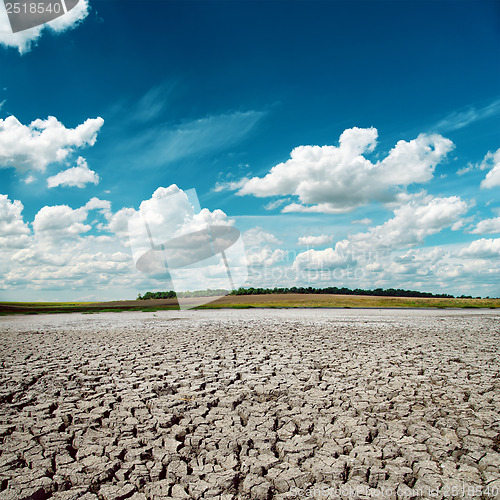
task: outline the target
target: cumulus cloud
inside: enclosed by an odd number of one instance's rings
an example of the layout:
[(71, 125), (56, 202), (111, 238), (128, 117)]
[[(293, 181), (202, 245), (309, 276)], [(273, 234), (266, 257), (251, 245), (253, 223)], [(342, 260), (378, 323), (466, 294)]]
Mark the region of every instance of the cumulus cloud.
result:
[(128, 240), (129, 231), (128, 224), (130, 219), (136, 212), (135, 208), (126, 207), (121, 209), (114, 213), (110, 213), (107, 217), (107, 224), (99, 224), (99, 230), (106, 230), (124, 240)]
[(273, 234), (265, 230), (261, 227), (255, 227), (246, 231), (242, 234), (242, 238), (245, 244), (245, 248), (246, 264), (255, 278), (257, 272), (261, 280), (264, 274), (275, 268), (276, 265), (282, 263), (287, 257), (287, 251), (280, 249), (272, 248), (273, 246), (282, 244), (282, 242)]
[[(11, 202), (5, 195), (0, 198), (0, 289), (6, 290), (23, 289), (52, 289), (69, 290), (82, 289), (95, 291), (117, 284), (121, 290), (128, 287), (148, 289), (171, 285), (166, 279), (164, 265), (161, 277), (147, 277), (136, 270), (126, 243), (130, 237), (139, 237), (130, 233), (129, 220), (139, 213), (140, 219), (148, 221), (157, 241), (187, 231), (194, 231), (212, 225), (232, 227), (233, 222), (220, 210), (211, 211), (194, 206), (189, 192), (184, 192), (175, 185), (157, 189), (149, 199), (143, 201), (138, 210), (124, 207), (113, 214), (110, 201), (92, 197), (85, 205), (75, 208), (65, 205), (45, 206), (40, 209), (32, 221), (33, 233), (22, 219), (22, 204), (18, 201)], [(227, 283), (228, 278), (226, 267), (219, 262), (213, 262), (207, 267), (209, 283), (216, 283), (222, 275)], [(239, 266), (232, 275), (233, 280), (239, 287), (246, 276), (246, 268), (237, 262)], [(159, 219), (176, 226), (169, 226), (174, 232), (167, 234), (155, 233), (156, 229), (162, 228)], [(92, 211), (98, 211), (105, 217), (105, 223), (89, 216)], [(195, 271), (188, 269), (186, 280), (190, 279), (196, 285)], [(169, 198), (169, 213), (164, 213), (162, 202)], [(270, 260), (275, 260), (278, 255), (273, 255)], [(146, 244), (151, 248), (149, 239)], [(227, 261), (231, 260), (228, 252)], [(187, 214), (186, 208), (192, 211)], [(153, 280), (160, 279), (161, 283)]]
[(430, 268), (441, 260), (445, 256), (445, 252), (440, 248), (435, 248), (429, 251), (420, 249), (411, 249), (400, 255), (392, 256), (390, 264), (385, 268), (389, 274), (401, 274), (425, 276), (430, 275)]
[(99, 183), (99, 175), (94, 171), (89, 169), (88, 165), (85, 159), (81, 157), (78, 157), (76, 166), (60, 172), (56, 175), (52, 176), (47, 179), (47, 184), (49, 188), (60, 186), (72, 186), (80, 188), (84, 188), (87, 184), (92, 183), (96, 185)]
[(247, 253), (247, 261), (249, 266), (254, 267), (270, 267), (286, 259), (287, 255), (287, 252), (281, 249), (272, 250), (268, 248), (262, 248), (252, 252)]
[(111, 213), (111, 202), (107, 200), (103, 200), (96, 197), (93, 197), (86, 203), (84, 207), (87, 211), (94, 210), (98, 210), (102, 213), (107, 216)]
[(373, 264), (374, 255), (379, 252), (383, 254), (399, 249), (409, 248), (422, 243), (426, 237), (439, 232), (448, 227), (452, 226), (460, 217), (466, 213), (469, 207), (466, 202), (455, 196), (444, 198), (421, 194), (413, 196), (410, 202), (394, 210), (394, 216), (383, 224), (371, 228), (366, 232), (356, 234), (347, 239), (338, 242), (334, 248), (328, 248), (324, 250), (309, 250), (300, 254), (296, 257), (294, 265), (301, 269), (329, 269), (358, 263)]
[(324, 250), (317, 250), (311, 249), (297, 255), (293, 265), (295, 269), (315, 271), (320, 270), (324, 270), (347, 267), (348, 265), (355, 264), (356, 260), (354, 259), (350, 244), (347, 240), (344, 240), (335, 244), (335, 248), (328, 248)]
[(247, 246), (274, 245), (283, 243), (273, 234), (264, 230), (262, 227), (254, 227), (244, 232), (242, 235), (244, 241)]
[(302, 236), (298, 238), (298, 244), (300, 245), (312, 247), (313, 246), (321, 246), (332, 242), (334, 236), (332, 235), (321, 234), (323, 235), (311, 236), (313, 235), (307, 236)]
[(44, 32), (50, 31), (56, 33), (60, 33), (76, 27), (86, 18), (89, 12), (89, 5), (88, 0), (80, 0), (77, 5), (66, 14), (55, 19), (43, 25), (32, 28), (16, 33), (12, 33), (9, 20), (6, 11), (4, 3), (0, 1), (0, 45), (16, 48), (21, 55), (30, 51), (42, 34)]
[(423, 291), (438, 291), (456, 294), (477, 294), (478, 288), (482, 290), (483, 295), (494, 295), (498, 293), (498, 278), (500, 274), (500, 267), (494, 259), (486, 259), (473, 256), (468, 257), (460, 256), (460, 250), (453, 245), (446, 246), (412, 249), (402, 254), (395, 254), (379, 255), (379, 260), (372, 265), (366, 264), (362, 269), (364, 278), (371, 286), (419, 289)]
[[(88, 215), (93, 210), (110, 211), (110, 201), (93, 198), (83, 206), (75, 209), (65, 205), (42, 207), (34, 217), (32, 234), (21, 214), (22, 206), (20, 202), (6, 202), (6, 198), (2, 196), (0, 211), (0, 233), (0, 289), (8, 292), (10, 296), (17, 293), (20, 299), (24, 299), (34, 293), (33, 290), (43, 290), (44, 294), (54, 290), (64, 290), (64, 297), (78, 289), (99, 291), (118, 281), (124, 286), (132, 281), (130, 270), (132, 264), (129, 253), (123, 247), (119, 239), (96, 235), (91, 229), (95, 227), (96, 221), (88, 222)], [(9, 219), (5, 225), (5, 218)]]
[(498, 284), (500, 276), (500, 266), (491, 259), (477, 258), (472, 258), (468, 260), (457, 260), (452, 257), (449, 259), (445, 259), (436, 266), (433, 272), (433, 279), (438, 281), (442, 286), (447, 286), (457, 295), (461, 292), (466, 295), (475, 295), (478, 285), (484, 290), (483, 295), (498, 295)]
[(7, 195), (0, 195), (0, 248), (22, 248), (29, 244), (31, 232), (28, 226), (23, 220), (22, 214), (23, 204), (18, 200), (11, 201)]
[(473, 242), (459, 252), (459, 256), (463, 257), (484, 258), (482, 259), (496, 258), (500, 258), (500, 238), (492, 239), (487, 239), (483, 238)]
[(469, 205), (458, 196), (444, 197), (435, 197), (423, 194), (417, 195), (407, 204), (395, 209), (393, 218), (381, 225), (373, 227), (366, 233), (361, 233), (353, 236), (351, 241), (369, 248), (396, 248), (409, 247), (423, 242), (425, 238), (455, 224), (469, 209)]
[(500, 233), (500, 217), (495, 217), (497, 218), (493, 218), (481, 220), (471, 232), (471, 233), (476, 234), (489, 234)]
[(34, 233), (37, 239), (49, 239), (61, 242), (60, 241), (72, 238), (77, 238), (81, 233), (85, 233), (92, 229), (90, 225), (85, 223), (88, 211), (83, 207), (79, 209), (73, 209), (66, 205), (58, 205), (56, 206), (43, 206), (35, 216), (33, 224)]
[(481, 164), (481, 169), (490, 169), (486, 176), (483, 180), (480, 185), (481, 188), (487, 188), (500, 187), (500, 147), (495, 153), (488, 152)]
[(4, 119), (0, 119), (0, 167), (14, 167), (20, 172), (25, 172), (30, 170), (44, 172), (47, 166), (52, 163), (59, 163), (63, 161), (77, 148), (94, 145), (99, 131), (105, 121), (101, 118), (88, 119), (83, 123), (72, 129), (66, 127), (54, 117), (50, 116), (45, 120), (38, 119), (25, 126), (12, 115)]
[(35, 216), (33, 223), (33, 229), (36, 240), (42, 241), (46, 244), (52, 243), (57, 245), (62, 244), (67, 241), (73, 241), (92, 229), (92, 225), (86, 221), (90, 210), (99, 210), (107, 216), (110, 210), (111, 205), (108, 200), (104, 200), (94, 197), (89, 200), (84, 206), (74, 209), (66, 205), (45, 206), (40, 209)]
[(152, 234), (163, 234), (166, 238), (169, 234), (171, 239), (189, 232), (197, 231), (206, 228), (207, 225), (232, 225), (234, 221), (229, 220), (226, 215), (222, 210), (216, 209), (212, 211), (205, 209), (198, 210), (196, 206), (197, 202), (193, 201), (194, 190), (184, 191), (180, 189), (177, 185), (173, 184), (168, 187), (159, 187), (153, 194), (150, 199), (142, 201), (139, 207), (139, 212), (143, 220), (147, 222), (150, 228)]
[(365, 156), (372, 153), (376, 147), (378, 133), (375, 128), (363, 129), (355, 127), (344, 131), (340, 137), (339, 146), (299, 146), (292, 151), (290, 159), (273, 167), (266, 176), (242, 180), (226, 187), (230, 189), (238, 189), (237, 194), (261, 197), (280, 196), (296, 196), (299, 200), (286, 205), (281, 212), (345, 213), (375, 200), (385, 202), (395, 200), (398, 194), (411, 184), (428, 182), (432, 179), (435, 168), (455, 146), (451, 141), (437, 134), (428, 135), (422, 134), (410, 141), (399, 141), (384, 159), (374, 163)]

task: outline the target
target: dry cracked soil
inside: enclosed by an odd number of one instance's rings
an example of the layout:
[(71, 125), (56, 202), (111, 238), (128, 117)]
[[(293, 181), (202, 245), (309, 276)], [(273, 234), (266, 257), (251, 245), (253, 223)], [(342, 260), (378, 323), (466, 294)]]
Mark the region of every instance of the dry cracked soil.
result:
[(0, 318), (1, 365), (0, 392), (0, 499), (119, 500), (193, 499), (378, 498), (500, 498), (500, 315), (497, 311), (367, 310), (219, 310), (51, 315)]

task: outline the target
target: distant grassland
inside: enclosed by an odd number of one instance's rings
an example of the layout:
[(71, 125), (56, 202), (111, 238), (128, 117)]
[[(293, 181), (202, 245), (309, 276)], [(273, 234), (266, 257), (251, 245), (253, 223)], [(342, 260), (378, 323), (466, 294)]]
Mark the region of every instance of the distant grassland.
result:
[[(267, 295), (228, 295), (217, 300), (198, 307), (199, 309), (238, 308), (493, 308), (500, 308), (500, 299), (429, 298), (364, 296), (358, 295), (276, 294)], [(178, 309), (177, 299), (153, 299), (151, 300), (139, 300), (104, 302), (63, 302), (59, 303), (49, 302), (0, 302), (0, 315), (80, 312), (89, 314), (103, 312), (141, 311), (148, 312), (160, 310)], [(188, 303), (191, 299), (185, 299)]]

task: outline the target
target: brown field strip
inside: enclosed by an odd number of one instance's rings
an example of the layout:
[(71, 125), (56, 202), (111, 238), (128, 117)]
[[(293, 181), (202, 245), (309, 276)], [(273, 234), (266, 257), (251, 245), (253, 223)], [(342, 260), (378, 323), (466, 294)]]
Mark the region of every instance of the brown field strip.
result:
[[(203, 305), (200, 308), (317, 308), (488, 308), (500, 308), (500, 299), (425, 298), (415, 297), (390, 297), (351, 295), (314, 294), (269, 294), (265, 295), (229, 295)], [(0, 315), (76, 312), (84, 313), (117, 312), (132, 310), (150, 311), (168, 309), (178, 309), (177, 299), (153, 299), (151, 300), (132, 300), (101, 302), (67, 302), (63, 303), (51, 302), (0, 302)], [(199, 299), (187, 299), (186, 303), (199, 301)]]

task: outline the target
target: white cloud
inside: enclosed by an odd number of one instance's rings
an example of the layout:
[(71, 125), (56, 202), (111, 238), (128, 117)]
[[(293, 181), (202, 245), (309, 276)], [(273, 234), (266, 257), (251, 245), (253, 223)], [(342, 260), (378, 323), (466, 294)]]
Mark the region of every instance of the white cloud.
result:
[(386, 251), (362, 252), (353, 245), (348, 245), (347, 240), (343, 242), (344, 248), (338, 248), (333, 251), (312, 251), (310, 255), (300, 254), (294, 266), (303, 285), (327, 286), (335, 282), (339, 286), (346, 285), (351, 288), (400, 288), (443, 293), (498, 296), (498, 287), (500, 272), (498, 253), (493, 252), (489, 254), (483, 251), (479, 255), (460, 256), (460, 245), (446, 245), (442, 246), (410, 249), (402, 252), (390, 249)]
[(0, 119), (0, 167), (13, 167), (22, 172), (33, 170), (43, 172), (49, 164), (63, 162), (76, 148), (95, 145), (97, 134), (104, 122), (103, 118), (89, 119), (73, 129), (68, 129), (54, 117), (50, 116), (45, 120), (38, 119), (32, 122), (28, 126), (21, 124), (14, 116), (10, 116), (5, 119)]
[(34, 233), (37, 238), (41, 239), (49, 238), (55, 240), (59, 240), (78, 237), (82, 233), (88, 232), (92, 227), (84, 223), (87, 217), (87, 211), (84, 207), (77, 209), (73, 209), (66, 205), (58, 205), (56, 206), (43, 206), (35, 216), (33, 224)]
[[(20, 299), (32, 296), (37, 289), (43, 291), (43, 297), (52, 290), (64, 290), (64, 298), (78, 290), (93, 290), (104, 296), (99, 290), (109, 290), (110, 285), (119, 285), (122, 289), (132, 285), (135, 278), (133, 264), (130, 254), (117, 237), (93, 235), (92, 227), (97, 229), (97, 221), (89, 222), (89, 212), (97, 209), (109, 217), (111, 206), (110, 201), (93, 198), (81, 207), (74, 209), (66, 205), (48, 206), (42, 207), (35, 216), (33, 223), (33, 236), (21, 216), (22, 204), (17, 201), (11, 203), (4, 197), (0, 197), (0, 220), (8, 219), (7, 224), (0, 222), (0, 232), (5, 238), (0, 237), (0, 289), (10, 294), (17, 293)], [(4, 241), (10, 246), (18, 249), (15, 253), (1, 248)], [(16, 235), (20, 244), (14, 245)]]
[(161, 115), (164, 111), (168, 104), (170, 95), (175, 86), (173, 82), (165, 82), (157, 86), (153, 87), (145, 94), (133, 103), (130, 103), (129, 108), (132, 107), (129, 119), (134, 121), (145, 122), (151, 121)]
[(464, 257), (469, 257), (486, 259), (491, 258), (500, 258), (500, 238), (492, 239), (487, 239), (483, 238), (473, 242), (465, 248), (459, 252), (459, 256)]
[[(282, 198), (270, 202), (264, 206), (265, 211), (266, 210), (273, 210), (281, 206), (290, 201), (290, 198)], [(238, 189), (244, 185), (244, 183), (249, 179), (245, 179), (244, 178), (243, 183), (238, 183), (241, 185), (233, 186), (226, 186), (226, 188), (230, 190), (234, 190)]]
[(222, 182), (220, 181), (216, 182), (216, 183), (213, 189), (214, 192), (219, 192), (229, 190), (236, 190), (242, 188), (249, 179), (245, 177), (245, 178), (241, 179), (237, 181), (226, 181)]
[(446, 198), (433, 197), (423, 194), (414, 195), (410, 202), (394, 210), (394, 217), (383, 224), (372, 228), (366, 232), (356, 234), (347, 239), (338, 242), (334, 248), (328, 248), (324, 250), (309, 250), (298, 255), (295, 260), (294, 266), (301, 269), (330, 269), (349, 265), (373, 263), (374, 256), (384, 255), (398, 249), (409, 248), (422, 243), (427, 237), (453, 225), (469, 208), (466, 202), (455, 196)]
[(362, 218), (364, 219), (356, 220), (352, 220), (351, 223), (352, 224), (368, 225), (372, 224), (373, 221), (371, 219), (367, 218)]
[(93, 197), (88, 201), (84, 207), (87, 210), (99, 210), (105, 215), (111, 214), (110, 213), (111, 208), (111, 204), (112, 203), (107, 200), (102, 200), (96, 197)]
[(77, 5), (66, 14), (49, 22), (49, 23), (16, 33), (12, 33), (4, 3), (0, 1), (0, 46), (17, 48), (20, 54), (23, 54), (30, 51), (32, 47), (37, 41), (44, 31), (50, 31), (58, 33), (77, 27), (87, 16), (89, 11), (89, 5), (88, 0), (80, 0)]
[[(111, 207), (108, 201), (94, 198), (81, 208), (73, 209), (65, 205), (44, 207), (37, 213), (33, 222), (33, 235), (21, 217), (22, 205), (19, 201), (10, 202), (4, 195), (0, 200), (0, 220), (0, 288), (10, 295), (17, 292), (20, 299), (28, 297), (36, 290), (43, 290), (44, 294), (53, 289), (64, 290), (65, 295), (78, 288), (101, 288), (100, 284), (108, 284), (117, 273), (123, 275), (130, 264), (130, 256), (127, 263), (123, 259), (123, 250), (118, 240), (110, 241), (105, 238), (89, 234), (92, 226), (87, 220), (89, 211), (94, 209), (107, 210)], [(117, 252), (122, 252), (122, 261), (118, 263)]]
[(242, 235), (243, 239), (247, 247), (265, 245), (276, 245), (282, 243), (276, 236), (260, 227), (255, 227), (245, 231)]
[(471, 232), (471, 233), (476, 234), (489, 234), (500, 233), (500, 217), (495, 217), (497, 218), (493, 218), (481, 220)]
[(441, 247), (412, 249), (403, 254), (396, 254), (380, 255), (377, 261), (372, 266), (368, 264), (363, 266), (364, 279), (373, 286), (418, 289), (422, 291), (438, 291), (456, 294), (476, 295), (480, 288), (482, 295), (498, 295), (498, 278), (500, 274), (500, 267), (494, 259), (485, 259), (472, 255), (465, 258), (460, 256), (461, 250), (456, 248), (456, 245), (445, 245)]
[(210, 116), (194, 120), (175, 126), (157, 126), (146, 129), (140, 133), (135, 133), (124, 146), (123, 153), (137, 161), (141, 161), (151, 166), (157, 166), (189, 157), (197, 156), (197, 157), (227, 148), (237, 143), (247, 135), (265, 115), (266, 112), (253, 111), (237, 112)]
[(272, 250), (268, 248), (262, 248), (252, 252), (247, 252), (247, 261), (249, 266), (254, 267), (271, 267), (280, 262), (286, 259), (287, 252), (281, 249)]
[(422, 134), (408, 142), (401, 139), (383, 160), (374, 163), (364, 156), (374, 151), (378, 134), (375, 128), (365, 129), (355, 128), (344, 130), (340, 137), (339, 146), (299, 146), (292, 151), (290, 159), (273, 167), (266, 176), (242, 180), (228, 187), (239, 189), (237, 194), (261, 197), (294, 195), (298, 197), (298, 202), (290, 203), (283, 208), (281, 212), (344, 213), (375, 200), (383, 202), (393, 201), (409, 184), (426, 182), (432, 179), (435, 167), (454, 147), (451, 141), (437, 134), (429, 135)]
[(409, 247), (423, 242), (426, 237), (435, 234), (457, 222), (467, 211), (469, 207), (467, 203), (459, 197), (455, 196), (443, 198), (422, 194), (417, 195), (407, 204), (395, 209), (393, 218), (381, 225), (372, 228), (366, 233), (361, 233), (352, 237), (352, 241), (368, 248), (395, 248)]
[(356, 263), (351, 250), (350, 243), (346, 240), (337, 243), (335, 249), (329, 248), (322, 250), (317, 250), (311, 249), (301, 253), (299, 253), (295, 259), (293, 266), (295, 269), (315, 271), (318, 270), (325, 270), (345, 267)]
[(433, 275), (440, 260), (445, 257), (445, 252), (440, 248), (435, 248), (430, 250), (414, 249), (410, 249), (403, 253), (376, 254), (376, 258), (372, 261), (365, 261), (361, 263), (366, 279), (374, 281), (386, 281), (392, 287), (406, 281), (404, 288), (414, 288), (413, 283), (418, 282), (422, 285), (423, 280)]
[(107, 216), (107, 224), (101, 224), (97, 227), (101, 230), (106, 230), (113, 233), (121, 239), (126, 240), (128, 239), (129, 231), (128, 224), (130, 219), (136, 212), (136, 210), (132, 208), (122, 208), (116, 212)]
[(92, 229), (92, 225), (87, 222), (88, 213), (92, 210), (100, 210), (104, 215), (109, 216), (111, 205), (109, 201), (93, 197), (83, 206), (77, 209), (73, 209), (67, 205), (43, 206), (34, 217), (33, 228), (36, 239), (45, 243), (61, 244), (67, 241), (77, 239), (83, 234), (88, 232)]
[(22, 248), (29, 244), (31, 232), (27, 224), (23, 220), (22, 214), (23, 206), (19, 200), (10, 201), (7, 195), (0, 195), (0, 248)]
[(298, 238), (298, 244), (300, 245), (312, 247), (313, 246), (321, 246), (332, 242), (334, 236), (332, 235), (321, 234), (323, 235), (311, 236), (313, 235), (307, 236), (302, 236)]
[(89, 168), (85, 159), (81, 157), (78, 157), (76, 166), (60, 172), (57, 174), (48, 178), (47, 183), (49, 188), (60, 186), (74, 186), (80, 188), (84, 188), (88, 183), (92, 183), (96, 185), (99, 183), (99, 177), (97, 173)]
[(466, 167), (460, 168), (462, 169), (457, 170), (457, 175), (461, 176), (474, 170), (476, 166), (471, 163), (468, 163)]
[(482, 295), (494, 295), (498, 296), (498, 284), (500, 276), (500, 267), (492, 259), (476, 258), (472, 258), (469, 260), (458, 260), (452, 256), (449, 260), (443, 260), (435, 269), (432, 275), (433, 279), (437, 279), (441, 284), (450, 287), (457, 296), (460, 292), (466, 295), (476, 295), (475, 289), (479, 286), (483, 289)]
[(254, 276), (257, 271), (262, 279), (262, 272), (266, 273), (277, 264), (287, 259), (287, 251), (280, 249), (273, 249), (272, 246), (283, 243), (273, 234), (265, 230), (261, 227), (255, 227), (246, 231), (241, 235), (245, 246), (246, 263), (249, 267), (250, 271)]
[[(228, 225), (234, 222), (227, 219), (226, 214), (222, 211), (217, 209), (212, 212), (206, 209), (197, 211), (188, 193), (180, 189), (174, 184), (166, 188), (160, 186), (153, 194), (150, 199), (142, 201), (138, 211), (143, 219), (149, 226), (151, 234), (160, 236), (165, 239), (174, 238), (189, 232), (197, 231), (204, 228), (208, 225)], [(163, 241), (156, 241), (158, 245)]]
[(433, 130), (447, 131), (451, 131), (463, 128), (475, 122), (495, 115), (500, 113), (500, 100), (498, 99), (488, 104), (478, 108), (474, 106), (470, 106), (467, 108), (451, 113), (432, 127)]
[[(97, 298), (121, 298), (128, 293), (130, 298), (134, 298), (139, 290), (172, 288), (172, 283), (166, 280), (164, 266), (160, 278), (140, 273), (135, 267), (130, 251), (126, 246), (129, 234), (128, 220), (138, 213), (147, 220), (154, 231), (163, 227), (156, 219), (164, 217), (167, 224), (172, 222), (171, 216), (179, 215), (175, 220), (180, 225), (168, 226), (174, 233), (195, 231), (207, 224), (231, 226), (233, 222), (220, 210), (201, 210), (193, 205), (190, 192), (184, 192), (175, 186), (157, 189), (150, 199), (142, 201), (140, 210), (124, 208), (112, 214), (110, 201), (92, 198), (82, 207), (74, 208), (64, 205), (42, 207), (34, 217), (32, 233), (22, 217), (22, 204), (18, 201), (11, 202), (5, 195), (0, 198), (0, 292), (7, 297), (28, 300), (32, 297), (59, 300), (82, 297), (91, 293)], [(215, 260), (207, 266), (205, 276), (200, 274), (200, 269), (188, 269), (182, 283), (189, 289), (200, 288), (200, 275), (208, 286), (216, 289), (221, 282), (228, 283), (227, 267)], [(245, 254), (242, 249), (243, 261), (239, 261), (228, 251), (226, 255), (231, 267), (232, 280), (239, 286), (246, 277)], [(283, 255), (281, 251), (262, 255), (261, 264), (272, 266)], [(91, 217), (91, 211), (100, 211), (107, 221), (106, 225), (99, 222), (100, 218)], [(155, 234), (155, 236), (168, 238), (169, 234)], [(161, 209), (170, 207), (166, 214)], [(114, 231), (104, 235), (103, 231)], [(192, 211), (187, 213), (184, 208), (188, 208)]]
[(481, 188), (487, 188), (500, 187), (500, 147), (495, 153), (488, 152), (481, 164), (481, 169), (490, 169), (485, 178), (480, 185)]

